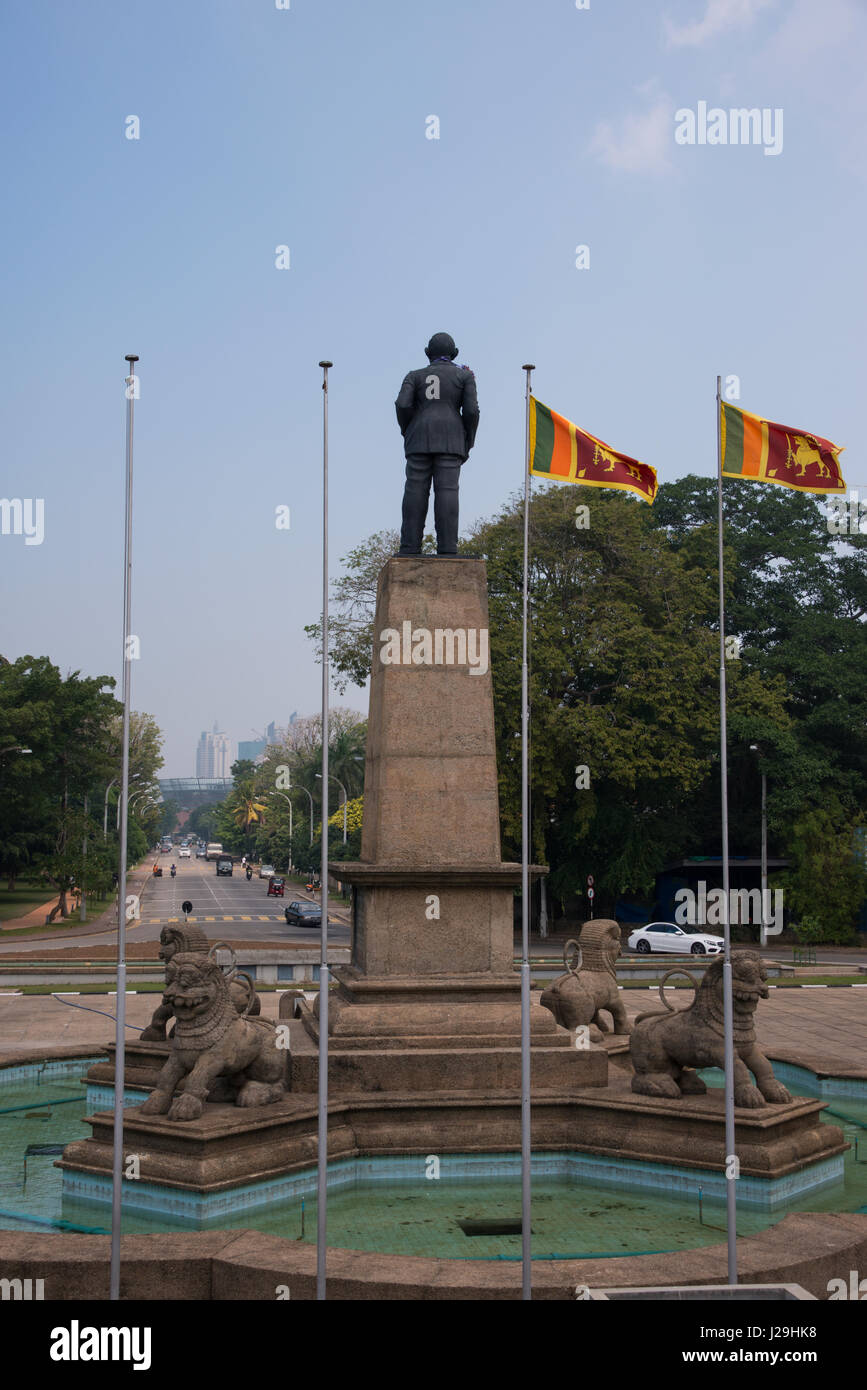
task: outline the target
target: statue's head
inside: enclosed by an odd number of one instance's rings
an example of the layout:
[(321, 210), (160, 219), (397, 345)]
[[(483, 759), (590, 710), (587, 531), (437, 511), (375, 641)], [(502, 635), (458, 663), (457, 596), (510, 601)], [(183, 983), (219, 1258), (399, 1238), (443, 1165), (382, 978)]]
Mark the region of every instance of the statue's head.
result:
[(228, 996), (228, 984), (219, 966), (202, 953), (178, 952), (167, 965), (164, 999), (173, 1009), (176, 1019), (183, 1024), (203, 1015), (213, 1013)]
[(578, 944), (582, 955), (581, 969), (593, 971), (604, 971), (615, 975), (615, 963), (621, 952), (621, 935), (619, 926), (615, 919), (596, 918), (583, 923)]
[[(763, 960), (759, 952), (745, 949), (732, 952), (732, 992), (733, 1012), (736, 1022), (754, 1014), (759, 1000), (768, 998), (767, 974)], [(723, 985), (724, 956), (719, 955), (707, 966), (700, 988), (712, 997), (717, 995), (722, 1001)]]
[(426, 355), (430, 362), (436, 358), (445, 357), (454, 360), (458, 354), (458, 350), (452, 337), (446, 333), (436, 333), (431, 338), (425, 350)]
[(196, 924), (187, 922), (182, 925), (167, 925), (162, 928), (160, 935), (160, 945), (159, 957), (168, 964), (176, 953), (183, 951), (187, 952), (208, 951), (208, 942), (202, 929)]

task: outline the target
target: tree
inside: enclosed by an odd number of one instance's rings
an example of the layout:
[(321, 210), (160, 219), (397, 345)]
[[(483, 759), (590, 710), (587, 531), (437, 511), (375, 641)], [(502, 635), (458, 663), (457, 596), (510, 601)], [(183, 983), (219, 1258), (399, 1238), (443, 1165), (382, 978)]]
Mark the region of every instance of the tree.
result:
[[(23, 869), (34, 871), (58, 889), (57, 912), (66, 917), (70, 882), (86, 886), (105, 860), (101, 818), (107, 785), (120, 774), (121, 707), (113, 695), (114, 680), (109, 677), (84, 678), (76, 671), (64, 677), (48, 658), (25, 656), (14, 662), (0, 661), (0, 748), (22, 744), (33, 749), (31, 756), (0, 757), (0, 864), (10, 881)], [(161, 764), (159, 732), (150, 715), (132, 714), (130, 727), (131, 775), (135, 789), (158, 791), (154, 773)]]
[[(383, 530), (375, 533), (341, 560), (345, 572), (334, 584), (334, 611), (329, 620), (330, 649), (329, 654), (331, 679), (336, 690), (342, 695), (350, 683), (363, 687), (369, 677), (378, 576), (386, 561), (398, 551), (400, 534), (395, 530)], [(315, 646), (321, 663), (322, 628), (321, 621), (305, 626), (304, 630)], [(422, 542), (422, 554), (436, 554), (435, 538), (427, 533)]]
[[(794, 867), (781, 877), (787, 905), (793, 917), (800, 922), (813, 924), (812, 940), (845, 945), (852, 937), (856, 920), (867, 895), (867, 870), (862, 856), (857, 853), (851, 811), (836, 798), (829, 798), (824, 804), (804, 811), (792, 827), (788, 844)], [(856, 816), (856, 826), (865, 824), (863, 813)]]

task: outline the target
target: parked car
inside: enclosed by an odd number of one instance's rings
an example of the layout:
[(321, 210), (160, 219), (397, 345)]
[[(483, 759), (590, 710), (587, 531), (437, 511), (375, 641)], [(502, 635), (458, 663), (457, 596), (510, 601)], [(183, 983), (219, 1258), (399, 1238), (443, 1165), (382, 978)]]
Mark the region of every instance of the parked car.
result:
[(274, 875), (268, 880), (267, 896), (284, 896), (285, 880), (281, 877)]
[(181, 847), (178, 852), (178, 857), (180, 858), (184, 857), (191, 858), (191, 853), (189, 848)]
[(717, 955), (724, 949), (724, 939), (718, 936), (697, 932), (689, 932), (672, 923), (654, 922), (632, 932), (627, 940), (629, 948), (645, 955), (652, 952), (701, 955)]
[(232, 876), (233, 870), (233, 861), (230, 856), (222, 855), (216, 860), (216, 871), (217, 875), (221, 875)]
[(319, 904), (302, 901), (297, 901), (289, 903), (284, 910), (284, 915), (287, 925), (294, 925), (312, 927), (321, 925), (321, 909)]
[(258, 871), (258, 876), (260, 879), (273, 877), (275, 873), (274, 867), (268, 864), (260, 864)]

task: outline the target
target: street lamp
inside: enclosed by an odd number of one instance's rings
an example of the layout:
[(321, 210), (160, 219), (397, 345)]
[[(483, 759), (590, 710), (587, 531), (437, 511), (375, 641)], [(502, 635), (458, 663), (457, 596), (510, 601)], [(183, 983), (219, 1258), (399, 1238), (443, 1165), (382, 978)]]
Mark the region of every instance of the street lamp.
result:
[[(331, 780), (333, 780), (340, 786), (344, 796), (343, 807), (343, 843), (347, 843), (347, 807), (348, 795), (346, 789), (341, 781), (334, 774), (330, 774)], [(321, 780), (321, 773), (316, 773), (315, 777)]]
[(262, 793), (266, 796), (271, 795), (279, 795), (286, 800), (289, 808), (289, 837), (290, 841), (289, 854), (289, 859), (287, 872), (292, 873), (292, 850), (293, 828), (293, 811), (290, 798), (283, 792), (275, 790)]
[[(292, 787), (292, 790), (301, 790), (305, 792), (310, 802), (310, 839), (309, 841), (311, 848), (313, 844), (313, 829), (314, 807), (312, 795), (308, 789), (301, 784)], [(322, 774), (315, 774), (319, 776)]]
[[(767, 789), (767, 781), (766, 774), (762, 770), (761, 775), (761, 890), (762, 914), (760, 938), (760, 945), (764, 947), (767, 943), (766, 922), (767, 874), (767, 816), (766, 811)], [(750, 750), (761, 756), (761, 748), (759, 744), (755, 743), (750, 745)]]
[(104, 843), (107, 839), (108, 798), (109, 793), (113, 785), (115, 785), (119, 779), (116, 776), (108, 785), (106, 789), (104, 805), (104, 816), (103, 833)]
[[(145, 795), (150, 795), (152, 789), (148, 788), (140, 788), (132, 793), (128, 798), (128, 813), (132, 803), (137, 797)], [(119, 796), (117, 806), (116, 828), (120, 830), (120, 815), (122, 800)], [(136, 780), (134, 776), (132, 781)]]
[(17, 745), (10, 745), (0, 751), (0, 757), (11, 752), (16, 752), (24, 755), (31, 754), (33, 750), (29, 748)]

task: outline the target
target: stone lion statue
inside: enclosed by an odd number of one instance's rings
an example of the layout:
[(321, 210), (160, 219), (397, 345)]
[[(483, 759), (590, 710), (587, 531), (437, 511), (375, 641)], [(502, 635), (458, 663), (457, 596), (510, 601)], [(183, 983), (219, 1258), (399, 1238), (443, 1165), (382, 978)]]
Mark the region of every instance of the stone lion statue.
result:
[[(139, 1109), (142, 1114), (166, 1114), (170, 1120), (193, 1120), (200, 1117), (210, 1092), (213, 1099), (215, 1082), (221, 1081), (240, 1107), (265, 1105), (282, 1099), (287, 1091), (287, 1050), (278, 1048), (276, 1027), (267, 1020), (239, 1015), (231, 997), (230, 982), (213, 959), (199, 952), (177, 952), (167, 964), (165, 1000), (176, 1020), (171, 1052), (160, 1073), (154, 1090)], [(176, 1087), (182, 1094), (173, 1098)]]
[[(631, 1030), (617, 985), (615, 963), (620, 954), (620, 929), (616, 921), (608, 919), (596, 919), (583, 923), (579, 941), (569, 940), (564, 949), (564, 960), (568, 972), (560, 976), (542, 993), (541, 1004), (552, 1012), (558, 1024), (572, 1031), (582, 1025), (589, 1025), (591, 1042), (599, 1042), (610, 1029), (599, 1011), (606, 1010), (612, 1015), (615, 1034), (628, 1034)], [(570, 959), (577, 951), (577, 964), (570, 964)]]
[[(631, 1089), (638, 1094), (674, 1098), (687, 1094), (704, 1094), (707, 1087), (692, 1069), (713, 1066), (724, 1069), (723, 956), (719, 956), (708, 966), (689, 1008), (675, 1011), (666, 1001), (666, 1010), (638, 1016), (630, 1041), (630, 1052), (635, 1071)], [(769, 1103), (782, 1104), (793, 1099), (787, 1089), (774, 1077), (770, 1062), (757, 1047), (754, 1016), (759, 999), (768, 997), (764, 964), (758, 951), (739, 950), (732, 955), (734, 1074), (734, 1100), (737, 1107), (756, 1108)], [(750, 1071), (755, 1078), (756, 1085), (751, 1084)]]
[[(177, 925), (166, 925), (161, 929), (159, 958), (167, 965), (178, 952), (209, 954), (225, 943), (216, 943), (212, 948), (201, 928), (197, 924), (187, 922)], [(257, 1017), (261, 1010), (261, 1002), (248, 975), (238, 974), (233, 971), (230, 977), (230, 995), (238, 1013)], [(165, 1041), (167, 1025), (172, 1016), (172, 1011), (164, 998), (153, 1014), (149, 1024), (140, 1035), (141, 1042)], [(173, 1036), (174, 1028), (168, 1036)]]

